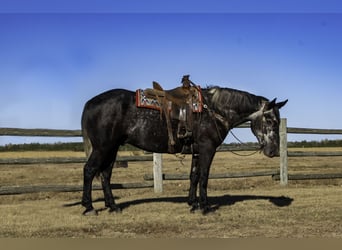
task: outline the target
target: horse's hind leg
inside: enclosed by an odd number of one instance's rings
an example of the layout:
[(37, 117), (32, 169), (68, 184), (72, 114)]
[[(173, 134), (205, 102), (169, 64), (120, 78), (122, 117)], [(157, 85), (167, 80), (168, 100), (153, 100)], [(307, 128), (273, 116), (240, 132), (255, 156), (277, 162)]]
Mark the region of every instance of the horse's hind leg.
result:
[(121, 212), (121, 210), (115, 203), (115, 202), (111, 188), (110, 183), (114, 161), (106, 168), (106, 169), (101, 172), (101, 181), (105, 199), (105, 205), (108, 209), (109, 207), (109, 212)]
[(97, 173), (101, 173), (102, 184), (105, 196), (106, 203), (110, 208), (114, 208), (115, 206), (113, 195), (112, 196), (110, 185), (110, 178), (111, 176), (113, 163), (115, 158), (115, 154), (110, 154), (109, 150), (105, 152), (100, 150), (93, 150), (84, 168), (84, 183), (83, 190), (82, 205), (87, 209), (82, 213), (85, 215), (96, 215), (97, 213), (92, 204), (92, 198), (91, 194), (92, 190), (92, 183), (94, 178)]
[(98, 172), (100, 168), (100, 164), (101, 157), (98, 151), (93, 151), (89, 157), (84, 167), (83, 174), (84, 179), (83, 182), (83, 188), (82, 205), (87, 209), (82, 213), (85, 215), (96, 215), (97, 213), (92, 204), (92, 198), (91, 194), (92, 190), (92, 183), (95, 176)]

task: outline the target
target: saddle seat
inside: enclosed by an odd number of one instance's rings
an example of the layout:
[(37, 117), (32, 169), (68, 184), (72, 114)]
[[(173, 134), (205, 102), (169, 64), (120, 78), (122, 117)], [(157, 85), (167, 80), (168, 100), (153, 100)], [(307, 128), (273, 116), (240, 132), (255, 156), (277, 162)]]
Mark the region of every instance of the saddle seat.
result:
[(173, 89), (169, 90), (164, 90), (158, 82), (153, 81), (153, 89), (145, 89), (144, 92), (148, 98), (149, 97), (164, 98), (168, 101), (172, 102), (174, 104), (178, 105), (182, 105), (187, 103), (192, 91), (188, 88), (182, 87), (177, 87)]

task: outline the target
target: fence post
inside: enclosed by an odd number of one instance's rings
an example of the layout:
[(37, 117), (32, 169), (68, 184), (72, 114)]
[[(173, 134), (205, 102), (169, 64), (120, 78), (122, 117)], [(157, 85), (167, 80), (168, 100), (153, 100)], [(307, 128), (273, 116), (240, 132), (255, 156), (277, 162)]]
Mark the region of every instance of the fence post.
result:
[(154, 185), (154, 189), (155, 193), (162, 193), (163, 191), (163, 183), (162, 164), (162, 154), (158, 153), (153, 153), (153, 169)]
[(288, 153), (287, 146), (287, 120), (286, 118), (282, 118), (280, 124), (280, 132), (279, 130), (280, 136), (280, 185), (285, 186), (288, 184), (288, 156), (287, 151)]

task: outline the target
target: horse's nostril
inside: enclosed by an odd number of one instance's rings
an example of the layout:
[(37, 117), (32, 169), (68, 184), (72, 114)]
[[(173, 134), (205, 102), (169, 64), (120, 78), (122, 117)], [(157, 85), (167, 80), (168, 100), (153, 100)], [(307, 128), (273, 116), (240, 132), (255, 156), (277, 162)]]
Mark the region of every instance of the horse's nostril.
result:
[(264, 149), (264, 154), (267, 156), (271, 158), (277, 156), (278, 152), (276, 149), (268, 148), (266, 149)]

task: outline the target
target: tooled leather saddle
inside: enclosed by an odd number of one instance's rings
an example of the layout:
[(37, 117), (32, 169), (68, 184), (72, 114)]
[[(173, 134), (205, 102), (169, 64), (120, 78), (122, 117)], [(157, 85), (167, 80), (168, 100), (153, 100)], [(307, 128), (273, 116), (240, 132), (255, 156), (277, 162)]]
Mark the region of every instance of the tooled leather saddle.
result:
[(192, 139), (193, 121), (193, 112), (202, 112), (202, 97), (200, 87), (193, 84), (189, 79), (189, 74), (182, 77), (182, 86), (169, 90), (164, 90), (158, 82), (153, 81), (153, 89), (149, 88), (144, 90), (137, 90), (136, 94), (137, 96), (136, 101), (138, 107), (152, 108), (155, 109), (160, 110), (161, 114), (165, 116), (167, 126), (169, 141), (169, 149), (170, 153), (174, 152), (175, 139), (174, 138), (171, 120), (178, 120), (177, 138), (182, 140), (184, 144), (191, 144)]

